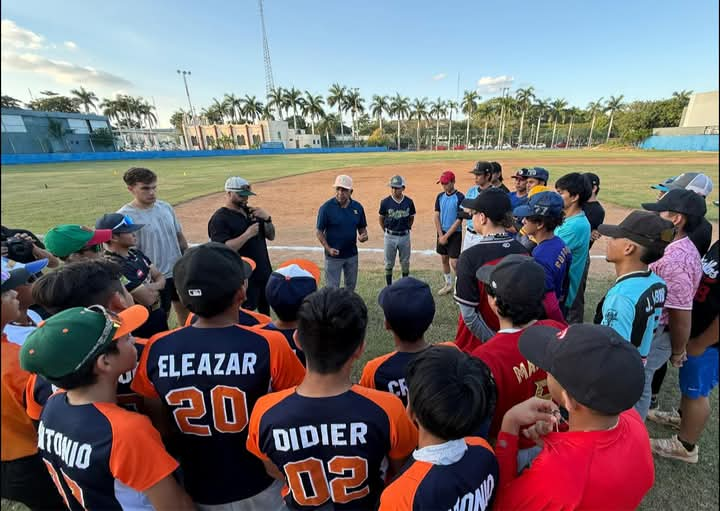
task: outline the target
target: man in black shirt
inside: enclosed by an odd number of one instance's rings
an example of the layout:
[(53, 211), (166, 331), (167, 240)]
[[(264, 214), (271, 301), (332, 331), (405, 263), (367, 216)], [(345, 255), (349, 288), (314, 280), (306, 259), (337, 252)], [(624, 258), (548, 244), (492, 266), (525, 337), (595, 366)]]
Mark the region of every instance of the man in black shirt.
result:
[(265, 288), (272, 270), (266, 242), (275, 238), (275, 229), (271, 217), (265, 210), (248, 206), (248, 198), (255, 195), (248, 181), (240, 177), (229, 177), (225, 183), (226, 203), (211, 216), (208, 225), (208, 234), (211, 241), (223, 243), (235, 250), (242, 256), (252, 259), (257, 264), (249, 280), (246, 299), (243, 308), (258, 311), (266, 315), (271, 312), (265, 294)]
[(149, 312), (148, 320), (132, 334), (137, 337), (147, 339), (158, 333), (169, 330), (167, 319), (167, 314), (161, 305), (160, 292), (164, 289), (166, 282), (164, 275), (159, 271), (142, 251), (135, 247), (137, 240), (135, 232), (143, 228), (144, 224), (134, 224), (131, 218), (119, 213), (110, 213), (104, 215), (96, 221), (96, 229), (105, 229), (112, 230), (112, 237), (105, 245), (104, 257), (118, 264), (122, 270), (122, 277), (121, 281), (136, 303), (145, 306)]

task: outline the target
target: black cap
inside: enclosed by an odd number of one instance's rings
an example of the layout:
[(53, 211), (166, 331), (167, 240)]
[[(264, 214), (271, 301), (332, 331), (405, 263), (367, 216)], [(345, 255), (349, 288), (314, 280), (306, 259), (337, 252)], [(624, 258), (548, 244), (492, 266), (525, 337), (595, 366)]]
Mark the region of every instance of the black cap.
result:
[(224, 297), (236, 291), (241, 288), (252, 272), (252, 266), (247, 262), (236, 252), (222, 243), (211, 242), (189, 248), (175, 264), (173, 272), (175, 285), (181, 302), (193, 313), (194, 304), (203, 303)]
[(504, 257), (497, 265), (483, 265), (476, 272), (477, 279), (485, 284), (486, 288), (491, 288), (490, 294), (496, 295), (508, 303), (519, 305), (528, 305), (537, 304), (545, 294), (545, 270), (532, 257), (519, 254), (512, 254)]
[(602, 224), (598, 226), (598, 230), (602, 235), (614, 238), (626, 238), (646, 247), (663, 247), (668, 245), (673, 239), (675, 235), (675, 229), (673, 223), (653, 213), (644, 211), (633, 211), (618, 225)]
[(145, 224), (135, 224), (130, 217), (119, 213), (110, 213), (104, 215), (96, 221), (95, 225), (96, 229), (112, 230), (113, 234), (131, 233), (143, 228)]
[(656, 212), (669, 211), (689, 215), (703, 217), (706, 213), (706, 206), (704, 198), (691, 190), (681, 189), (672, 189), (665, 194), (661, 199), (654, 203), (642, 203), (643, 209)]
[(384, 312), (386, 319), (390, 322), (397, 324), (404, 322), (413, 322), (419, 331), (425, 331), (433, 321), (436, 309), (432, 293), (428, 284), (412, 277), (403, 277), (381, 291), (378, 298), (378, 302)]
[(512, 209), (510, 200), (507, 194), (501, 188), (490, 188), (481, 191), (477, 197), (470, 199), (467, 198), (462, 201), (461, 206), (468, 209), (483, 213), (494, 222), (501, 222)]
[(477, 175), (489, 174), (493, 172), (493, 166), (491, 162), (485, 161), (477, 161), (474, 166), (470, 173)]
[(553, 376), (572, 398), (584, 406), (607, 415), (616, 415), (633, 407), (641, 397), (645, 381), (643, 362), (637, 348), (608, 326), (589, 324), (575, 324), (561, 331), (547, 326), (532, 326), (526, 329), (520, 337), (518, 346), (524, 357)]
[(594, 186), (600, 187), (600, 179), (598, 175), (594, 173), (590, 172), (589, 172), (584, 173), (584, 174), (591, 184), (591, 187)]

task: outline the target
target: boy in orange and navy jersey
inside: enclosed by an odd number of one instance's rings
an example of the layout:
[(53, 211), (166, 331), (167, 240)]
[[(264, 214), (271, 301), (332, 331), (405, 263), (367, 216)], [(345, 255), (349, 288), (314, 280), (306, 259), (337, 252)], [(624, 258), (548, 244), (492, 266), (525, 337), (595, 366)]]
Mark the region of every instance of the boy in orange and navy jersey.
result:
[(392, 393), (399, 397), (405, 406), (407, 403), (407, 387), (405, 375), (408, 363), (431, 346), (424, 339), (424, 334), (431, 324), (435, 313), (435, 305), (431, 290), (427, 284), (412, 277), (404, 277), (383, 289), (377, 299), (384, 312), (386, 329), (392, 332), (397, 350), (369, 361), (364, 367), (360, 381), (362, 386)]
[(89, 509), (118, 510), (131, 508), (141, 510), (162, 509), (193, 510), (192, 501), (172, 475), (179, 465), (165, 450), (159, 434), (145, 416), (122, 409), (116, 403), (116, 390), (119, 376), (136, 365), (137, 357), (130, 333), (148, 319), (148, 310), (143, 306), (135, 305), (116, 315), (98, 305), (87, 308), (72, 308), (52, 316), (31, 333), (21, 348), (20, 363), (23, 369), (39, 374), (52, 383), (67, 390), (51, 395), (41, 414), (38, 430), (38, 446), (45, 464), (67, 508), (73, 511)]
[(486, 510), (492, 506), (498, 484), (499, 466), (492, 449), (484, 439), (470, 436), (490, 416), (494, 394), (490, 372), (481, 362), (450, 346), (435, 346), (423, 352), (410, 362), (407, 372), (409, 395), (408, 413), (419, 428), (418, 449), (413, 452), (412, 460), (382, 494), (379, 511), (400, 511), (450, 509)]
[(306, 355), (307, 373), (300, 386), (266, 396), (258, 400), (251, 417), (247, 445), (248, 449), (263, 461), (268, 472), (286, 484), (283, 493), (287, 507), (296, 510), (314, 509), (323, 506), (337, 510), (363, 510), (376, 508), (383, 486), (385, 458), (389, 458), (390, 469), (397, 472), (417, 444), (417, 431), (408, 418), (399, 399), (391, 394), (351, 384), (352, 365), (362, 354), (367, 323), (367, 307), (358, 295), (346, 289), (325, 288), (308, 296), (300, 307), (296, 342)]
[(131, 388), (150, 399), (162, 400), (165, 414), (157, 420), (170, 418), (187, 490), (199, 508), (226, 509), (275, 509), (281, 504), (280, 485), (265, 473), (262, 463), (245, 449), (248, 419), (259, 398), (272, 390), (282, 390), (297, 384), (302, 380), (304, 369), (280, 333), (253, 329), (237, 325), (237, 309), (245, 300), (245, 288), (250, 268), (235, 251), (223, 244), (211, 242), (188, 249), (176, 264), (173, 272), (177, 291), (184, 306), (199, 317), (192, 325), (153, 336), (145, 347)]

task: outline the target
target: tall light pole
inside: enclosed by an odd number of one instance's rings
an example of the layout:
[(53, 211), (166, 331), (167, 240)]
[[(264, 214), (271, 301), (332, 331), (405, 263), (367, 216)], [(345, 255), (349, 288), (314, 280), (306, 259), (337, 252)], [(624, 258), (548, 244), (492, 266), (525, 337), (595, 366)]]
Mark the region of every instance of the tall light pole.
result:
[(506, 93), (511, 89), (508, 87), (502, 89), (502, 96), (503, 101), (501, 105), (501, 109), (500, 124), (498, 135), (498, 149), (502, 149), (501, 144), (502, 139), (504, 134), (504, 121), (505, 109), (504, 98), (506, 97)]
[(200, 133), (198, 126), (198, 120), (193, 106), (190, 97), (189, 90), (187, 82), (187, 76), (192, 74), (190, 71), (182, 70), (178, 69), (177, 74), (181, 76), (183, 80), (187, 98), (191, 115), (192, 115), (193, 123), (196, 129), (196, 133), (198, 137), (198, 141), (202, 149), (204, 146), (204, 142)]

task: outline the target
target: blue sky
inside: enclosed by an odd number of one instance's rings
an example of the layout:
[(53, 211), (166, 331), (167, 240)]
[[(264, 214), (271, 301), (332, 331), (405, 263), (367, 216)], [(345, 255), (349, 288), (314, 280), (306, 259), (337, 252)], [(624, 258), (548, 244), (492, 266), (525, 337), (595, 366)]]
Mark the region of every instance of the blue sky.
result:
[[(598, 98), (623, 93), (628, 100), (663, 98), (678, 90), (710, 91), (718, 88), (718, 4), (716, 0), (656, 1), (639, 0), (483, 1), (365, 0), (361, 2), (265, 0), (266, 22), (276, 85), (293, 86), (324, 95), (333, 82), (359, 88), (368, 103), (372, 95), (401, 93), (405, 96), (455, 99), (459, 72), (461, 89), (477, 89), (484, 99), (499, 94), (500, 87), (534, 86), (539, 97), (565, 98), (570, 104), (581, 107)], [(187, 108), (182, 82), (175, 69), (191, 69), (190, 90), (196, 110), (227, 93), (264, 96), (264, 76), (259, 18), (256, 0), (201, 2), (173, 0), (107, 2), (40, 0), (5, 0), (2, 4), (2, 92), (25, 101), (45, 88), (63, 93), (82, 85), (103, 97), (122, 92), (154, 99), (162, 126), (168, 126), (169, 115), (177, 108)]]

